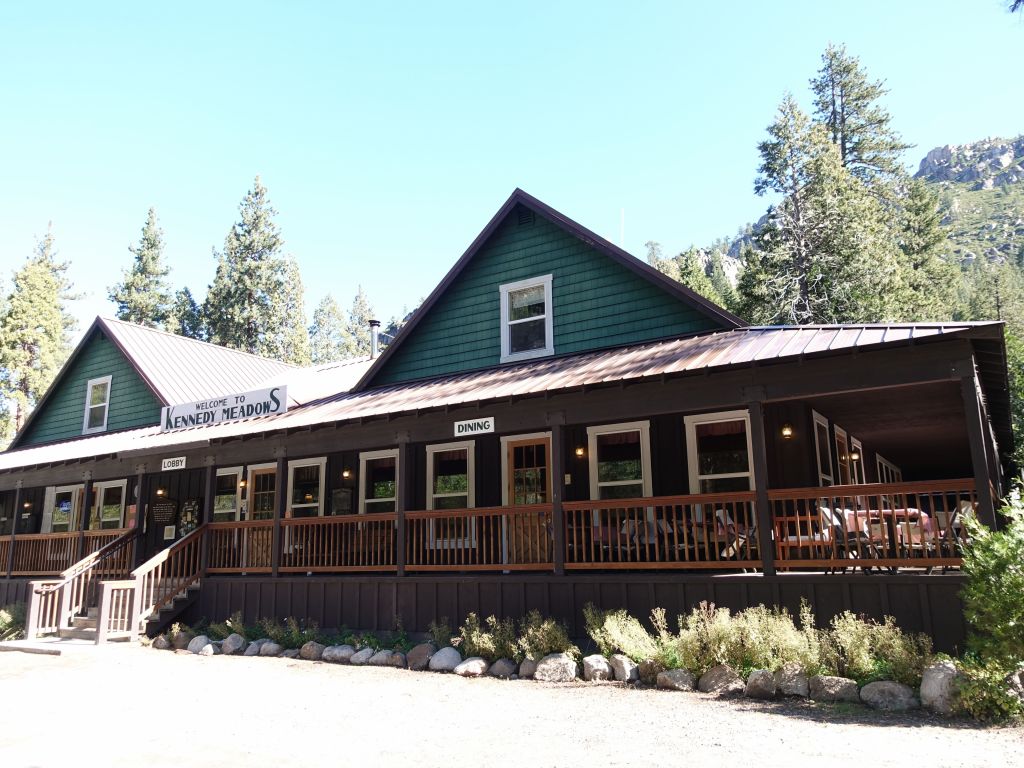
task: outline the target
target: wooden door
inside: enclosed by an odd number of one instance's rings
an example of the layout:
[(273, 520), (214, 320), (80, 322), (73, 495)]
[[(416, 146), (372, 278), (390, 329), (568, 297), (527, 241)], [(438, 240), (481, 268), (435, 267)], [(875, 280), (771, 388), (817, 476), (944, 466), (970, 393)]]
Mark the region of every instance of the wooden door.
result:
[[(507, 441), (506, 463), (508, 484), (507, 491), (507, 502), (509, 507), (549, 503), (551, 498), (550, 457), (550, 437)], [(511, 515), (508, 530), (508, 544), (507, 561), (512, 564), (551, 562), (551, 542), (550, 515), (545, 512)]]

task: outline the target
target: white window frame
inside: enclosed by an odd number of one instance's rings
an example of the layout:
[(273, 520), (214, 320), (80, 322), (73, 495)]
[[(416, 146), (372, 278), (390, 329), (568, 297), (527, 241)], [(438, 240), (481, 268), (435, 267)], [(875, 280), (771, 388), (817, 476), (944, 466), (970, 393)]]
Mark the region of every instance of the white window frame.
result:
[[(322, 517), (324, 513), (327, 457), (317, 457), (315, 458), (292, 460), (288, 462), (288, 477), (286, 513), (286, 518), (293, 518), (294, 509), (317, 509), (316, 517)], [(319, 469), (319, 492), (317, 504), (311, 503), (293, 504), (294, 478), (294, 469), (318, 465)]]
[[(700, 479), (727, 479), (739, 477), (746, 477), (751, 491), (755, 490), (750, 419), (750, 412), (745, 409), (684, 416), (686, 439), (689, 482), (691, 494), (701, 494), (700, 487)], [(747, 446), (748, 462), (748, 471), (700, 476), (697, 451), (696, 426), (701, 424), (734, 421), (744, 420)]]
[[(835, 485), (835, 468), (832, 461), (832, 447), (830, 423), (824, 416), (816, 411), (812, 410), (812, 420), (814, 435), (815, 459), (818, 472), (819, 486), (824, 487)], [(824, 426), (828, 441), (826, 453), (829, 459), (828, 473), (821, 466), (821, 448), (817, 426)]]
[(854, 484), (862, 485), (866, 483), (865, 468), (865, 456), (862, 443), (859, 439), (851, 436), (849, 439), (850, 452), (857, 452), (860, 458), (856, 461), (850, 460), (851, 472)]
[(120, 480), (98, 481), (93, 483), (93, 497), (92, 499), (96, 516), (96, 522), (99, 527), (94, 530), (103, 530), (102, 525), (101, 501), (103, 493), (106, 489), (119, 487), (122, 490), (120, 516), (117, 528), (120, 529), (124, 527), (127, 493), (127, 479)]
[[(849, 453), (851, 449), (850, 440), (849, 436), (846, 430), (834, 424), (832, 441), (835, 448), (836, 464), (835, 470), (836, 474), (837, 485), (843, 485), (841, 474), (842, 467), (845, 463), (850, 480), (851, 485), (853, 482), (853, 470), (852, 463), (849, 458)], [(840, 438), (845, 442), (847, 454), (845, 462), (840, 454), (839, 446)]]
[[(435, 510), (434, 501), (437, 498), (466, 495), (468, 509), (475, 509), (475, 440), (426, 445), (426, 505), (428, 510)], [(433, 492), (434, 466), (434, 458), (435, 454), (454, 450), (465, 450), (467, 454), (467, 493), (447, 493), (437, 494)], [(431, 547), (436, 549), (453, 548), (471, 548), (476, 546), (476, 518), (470, 518), (467, 536), (462, 538), (450, 538), (438, 537), (435, 533), (433, 518), (429, 522), (428, 541)]]
[[(500, 296), (500, 318), (501, 348), (500, 362), (505, 363), (531, 359), (554, 354), (553, 335), (552, 274), (548, 274), (505, 284), (499, 286)], [(545, 315), (517, 321), (510, 321), (509, 293), (537, 286), (542, 286), (544, 290)], [(541, 319), (545, 320), (545, 344), (544, 348), (514, 353), (510, 352), (510, 325)]]
[[(108, 375), (88, 380), (86, 387), (82, 434), (85, 435), (106, 431), (108, 422), (109, 408), (111, 398), (112, 376)], [(97, 406), (90, 406), (91, 394), (93, 387), (101, 384), (106, 384), (106, 400), (103, 405), (104, 411), (102, 425), (90, 428), (89, 423), (90, 409)]]
[[(53, 533), (53, 522), (52, 515), (55, 507), (57, 494), (71, 491), (73, 500), (71, 513), (68, 524), (68, 530), (63, 533), (76, 533), (81, 523), (80, 517), (82, 513), (80, 509), (82, 493), (84, 489), (84, 483), (57, 486), (49, 486), (46, 491), (45, 505), (41, 533)], [(51, 559), (58, 555), (52, 554)]]
[(597, 438), (601, 435), (634, 432), (640, 432), (641, 462), (642, 477), (640, 481), (642, 497), (652, 497), (652, 484), (650, 450), (650, 421), (640, 421), (587, 427), (590, 486), (590, 500), (599, 500), (599, 493), (602, 486), (606, 487), (626, 485), (636, 485), (638, 481), (612, 481), (600, 483), (598, 479), (598, 464)]
[[(243, 477), (243, 468), (239, 466), (232, 467), (221, 467), (216, 470), (216, 477), (235, 475), (235, 506), (233, 518), (236, 522), (240, 520), (243, 506), (241, 482)], [(209, 511), (209, 522), (214, 523), (214, 508)], [(216, 504), (216, 486), (213, 493), (214, 505)], [(248, 480), (246, 484), (248, 487)]]
[(254, 464), (246, 466), (246, 488), (245, 499), (240, 506), (241, 507), (240, 514), (243, 514), (245, 520), (253, 520), (256, 518), (251, 517), (252, 509), (251, 501), (255, 492), (254, 481), (255, 473), (264, 474), (269, 469), (275, 470), (275, 498), (280, 489), (277, 487), (276, 468), (276, 463), (271, 462), (267, 463)]
[(367, 462), (377, 459), (394, 457), (395, 463), (395, 497), (391, 497), (376, 499), (369, 499), (370, 503), (391, 500), (395, 502), (395, 507), (397, 511), (397, 496), (401, 477), (400, 452), (398, 448), (364, 452), (359, 453), (359, 503), (358, 514), (367, 514), (365, 493), (366, 467)]
[[(511, 469), (508, 464), (508, 443), (522, 441), (547, 439), (550, 453), (552, 431), (518, 434), (502, 435), (499, 439), (502, 457), (501, 463), (502, 501), (502, 506), (509, 506), (508, 489)], [(553, 493), (555, 479), (551, 476), (549, 483)], [(552, 464), (550, 454), (548, 460), (548, 467), (549, 475)]]

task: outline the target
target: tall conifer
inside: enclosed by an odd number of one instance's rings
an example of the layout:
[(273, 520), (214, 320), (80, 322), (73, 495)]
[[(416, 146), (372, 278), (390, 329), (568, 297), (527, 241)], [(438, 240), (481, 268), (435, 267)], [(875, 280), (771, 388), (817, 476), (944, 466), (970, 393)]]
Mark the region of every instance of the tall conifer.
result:
[(116, 318), (151, 327), (167, 327), (172, 304), (171, 292), (166, 280), (169, 270), (163, 263), (163, 233), (157, 223), (155, 208), (150, 208), (137, 245), (130, 245), (129, 250), (134, 256), (132, 266), (123, 271), (122, 281), (109, 289), (108, 298), (117, 305)]

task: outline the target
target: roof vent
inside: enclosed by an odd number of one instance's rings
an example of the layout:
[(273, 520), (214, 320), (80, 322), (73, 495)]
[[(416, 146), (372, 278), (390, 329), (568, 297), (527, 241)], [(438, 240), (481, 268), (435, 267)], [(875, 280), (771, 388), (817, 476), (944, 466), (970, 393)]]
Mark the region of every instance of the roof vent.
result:
[(527, 225), (532, 225), (535, 221), (535, 215), (533, 211), (527, 208), (520, 206), (518, 209), (518, 225), (522, 226)]

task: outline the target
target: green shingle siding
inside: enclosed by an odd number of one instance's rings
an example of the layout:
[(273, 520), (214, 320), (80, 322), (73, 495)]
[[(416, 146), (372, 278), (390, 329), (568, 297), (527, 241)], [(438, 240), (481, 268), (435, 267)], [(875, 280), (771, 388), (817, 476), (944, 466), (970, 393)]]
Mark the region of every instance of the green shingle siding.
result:
[(538, 214), (534, 224), (519, 226), (514, 209), (467, 265), (374, 378), (373, 384), (387, 384), (495, 366), (500, 362), (500, 328), (499, 285), (548, 274), (553, 274), (554, 338), (555, 354), (568, 354), (717, 329), (722, 326), (702, 312), (656, 286)]
[(107, 422), (107, 431), (136, 427), (159, 423), (161, 405), (118, 348), (100, 332), (95, 336), (80, 353), (76, 361), (56, 385), (56, 389), (43, 406), (45, 410), (37, 414), (27, 433), (19, 441), (19, 445), (30, 445), (57, 441), (82, 436), (86, 389), (88, 380), (111, 375), (111, 389)]

